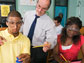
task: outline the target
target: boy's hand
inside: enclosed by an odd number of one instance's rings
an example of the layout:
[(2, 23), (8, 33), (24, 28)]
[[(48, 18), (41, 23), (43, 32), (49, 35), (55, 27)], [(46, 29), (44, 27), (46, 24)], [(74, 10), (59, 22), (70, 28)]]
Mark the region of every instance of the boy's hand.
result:
[(18, 61), (23, 61), (21, 62), (26, 63), (30, 62), (30, 55), (26, 53), (22, 53), (24, 54), (21, 54), (17, 57), (21, 60)]
[[(6, 39), (4, 37), (0, 36), (0, 46), (4, 44), (5, 41), (6, 43)], [(3, 41), (4, 41), (4, 42), (3, 43)]]

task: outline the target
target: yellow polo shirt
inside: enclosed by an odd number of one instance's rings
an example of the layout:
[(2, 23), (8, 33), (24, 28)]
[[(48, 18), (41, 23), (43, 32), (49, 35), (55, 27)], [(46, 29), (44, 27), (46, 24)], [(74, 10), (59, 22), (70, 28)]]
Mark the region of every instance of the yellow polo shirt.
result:
[(1, 46), (0, 47), (0, 63), (16, 63), (16, 57), (20, 55), (22, 53), (28, 53), (30, 56), (30, 40), (25, 36), (20, 33), (19, 34), (17, 37), (15, 37), (12, 35), (8, 33), (8, 29), (7, 29), (3, 31), (0, 31), (0, 36), (4, 37), (7, 41), (3, 43), (5, 44)]

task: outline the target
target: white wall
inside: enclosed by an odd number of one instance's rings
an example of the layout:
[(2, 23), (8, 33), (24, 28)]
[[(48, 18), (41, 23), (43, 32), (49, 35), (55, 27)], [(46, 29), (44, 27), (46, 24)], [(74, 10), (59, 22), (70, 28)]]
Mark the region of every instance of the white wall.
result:
[[(68, 18), (72, 16), (74, 16), (78, 17), (82, 20), (82, 24), (84, 27), (84, 0), (69, 0), (68, 3)], [(80, 3), (77, 2), (81, 1), (80, 2)]]

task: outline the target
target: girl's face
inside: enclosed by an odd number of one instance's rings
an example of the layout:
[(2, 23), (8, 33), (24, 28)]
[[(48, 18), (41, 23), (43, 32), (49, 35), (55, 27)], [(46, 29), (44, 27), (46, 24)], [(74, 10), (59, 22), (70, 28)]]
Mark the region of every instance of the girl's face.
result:
[(54, 20), (55, 25), (58, 26), (60, 25), (60, 22), (59, 24), (57, 20)]
[(80, 31), (79, 27), (75, 24), (71, 25), (68, 25), (67, 28), (67, 33), (68, 37), (72, 38), (73, 36), (78, 35)]

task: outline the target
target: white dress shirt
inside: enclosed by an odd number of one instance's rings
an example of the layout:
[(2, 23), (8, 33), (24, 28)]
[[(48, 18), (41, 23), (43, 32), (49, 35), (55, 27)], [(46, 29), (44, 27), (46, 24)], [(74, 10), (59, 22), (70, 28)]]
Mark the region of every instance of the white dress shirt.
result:
[[(57, 40), (56, 42), (57, 36), (55, 32), (55, 25), (51, 18), (45, 14), (41, 16), (39, 16), (41, 17), (37, 19), (37, 21), (34, 33), (32, 41), (32, 46), (36, 46), (43, 45), (45, 41), (52, 43), (51, 44), (51, 48), (53, 48), (56, 44)], [(35, 17), (36, 11), (28, 11), (25, 15), (23, 21), (24, 21), (23, 30), (23, 34), (27, 36), (29, 32), (31, 25)]]
[(62, 31), (63, 26), (61, 25), (55, 27), (56, 33), (58, 36)]

